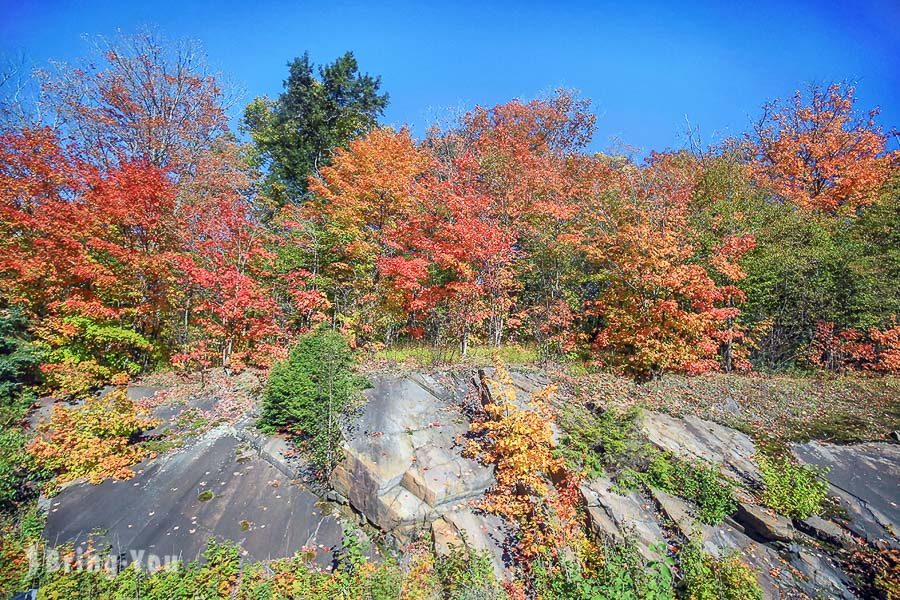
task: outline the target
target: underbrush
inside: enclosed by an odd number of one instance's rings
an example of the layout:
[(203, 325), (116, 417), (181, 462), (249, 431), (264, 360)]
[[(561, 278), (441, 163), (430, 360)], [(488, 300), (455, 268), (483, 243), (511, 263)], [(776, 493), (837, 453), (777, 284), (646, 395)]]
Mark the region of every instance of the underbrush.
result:
[(666, 554), (665, 544), (660, 544), (657, 548), (659, 559), (647, 561), (639, 553), (633, 543), (626, 543), (608, 544), (596, 549), (594, 556), (584, 556), (581, 561), (565, 559), (557, 561), (539, 561), (534, 568), (535, 589), (538, 598), (564, 598), (574, 600), (666, 600), (675, 598), (674, 589), (674, 560)]
[[(420, 545), (410, 547), (401, 562), (388, 558), (378, 563), (368, 561), (357, 538), (347, 531), (344, 540), (344, 550), (336, 556), (336, 569), (324, 569), (314, 563), (315, 548), (305, 548), (292, 557), (265, 562), (246, 562), (241, 559), (239, 546), (226, 542), (210, 541), (200, 560), (172, 565), (153, 572), (130, 565), (117, 573), (109, 573), (101, 569), (65, 569), (38, 574), (38, 598), (42, 600), (67, 600), (71, 598), (85, 598), (162, 600), (232, 598), (239, 600), (359, 600), (395, 600), (399, 598), (414, 600), (501, 600), (506, 598), (502, 586), (495, 580), (490, 562), (486, 555), (465, 547), (452, 549), (449, 555), (438, 560)], [(103, 564), (103, 557), (97, 556), (96, 564)]]
[(696, 505), (699, 519), (706, 524), (716, 524), (735, 511), (734, 484), (722, 475), (715, 466), (699, 461), (689, 461), (658, 450), (642, 439), (638, 427), (642, 410), (635, 406), (623, 411), (608, 409), (594, 413), (579, 405), (569, 405), (560, 412), (559, 423), (564, 432), (557, 453), (564, 458), (569, 468), (588, 477), (597, 477), (607, 472), (615, 478), (618, 487), (624, 491), (644, 485), (657, 488), (690, 501)]
[(756, 460), (763, 478), (764, 488), (762, 496), (762, 502), (780, 514), (794, 518), (804, 519), (819, 512), (827, 496), (828, 484), (824, 476), (825, 472), (809, 466), (798, 464), (786, 457), (775, 458), (759, 455)]
[(737, 504), (734, 498), (734, 485), (726, 478), (722, 476), (716, 466), (699, 462), (690, 462), (665, 453), (660, 453), (654, 459), (643, 474), (643, 480), (649, 485), (693, 502), (697, 508), (697, 517), (704, 523), (711, 525), (718, 524), (737, 509)]
[(679, 554), (682, 577), (681, 585), (683, 596), (689, 600), (762, 600), (762, 592), (753, 571), (734, 554), (717, 559), (705, 552), (700, 541), (693, 540), (684, 546)]

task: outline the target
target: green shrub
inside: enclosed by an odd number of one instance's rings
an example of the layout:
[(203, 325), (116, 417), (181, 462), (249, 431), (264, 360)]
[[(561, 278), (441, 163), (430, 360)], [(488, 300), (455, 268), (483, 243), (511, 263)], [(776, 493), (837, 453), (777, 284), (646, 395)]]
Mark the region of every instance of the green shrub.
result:
[(623, 461), (626, 455), (636, 453), (640, 446), (637, 434), (637, 423), (640, 417), (640, 409), (636, 406), (624, 412), (605, 410), (597, 414), (590, 412), (579, 405), (569, 405), (562, 410), (558, 417), (558, 422), (564, 433), (557, 451), (571, 470), (584, 473), (589, 477), (595, 477), (602, 474), (605, 466), (611, 466)]
[(205, 550), (201, 560), (179, 565), (175, 568), (164, 569), (151, 573), (130, 566), (112, 577), (103, 570), (76, 569), (68, 571), (63, 570), (44, 574), (38, 593), (39, 600), (67, 600), (71, 598), (139, 598), (145, 600), (204, 599), (229, 598), (237, 583), (240, 565), (239, 549), (235, 544), (211, 540)]
[(32, 463), (28, 454), (25, 450), (26, 439), (22, 432), (14, 429), (0, 429), (0, 505), (5, 505), (17, 497), (25, 481), (30, 475), (30, 470)]
[(633, 542), (625, 542), (604, 547), (603, 556), (589, 562), (598, 564), (590, 573), (576, 561), (564, 559), (557, 561), (546, 560), (537, 561), (533, 570), (536, 596), (542, 598), (563, 598), (570, 600), (674, 600), (672, 561), (665, 553), (665, 547), (662, 543), (657, 549), (661, 556), (659, 560), (647, 561), (642, 557)]
[(347, 343), (339, 333), (330, 331), (318, 331), (303, 336), (289, 354), (286, 360), (275, 365), (272, 369), (265, 392), (259, 425), (262, 430), (270, 432), (280, 430), (292, 433), (307, 447), (314, 463), (322, 469), (330, 468), (336, 461), (336, 452), (340, 437), (339, 420), (365, 382), (353, 372), (353, 356)]
[(461, 547), (452, 547), (448, 555), (439, 559), (436, 564), (436, 572), (445, 596), (448, 600), (498, 600), (505, 597), (499, 587), (495, 577), (490, 556), (485, 552), (478, 551), (465, 545)]
[(682, 577), (681, 586), (685, 597), (691, 600), (762, 600), (762, 592), (753, 571), (734, 554), (717, 559), (705, 552), (700, 541), (692, 540), (681, 549), (679, 556)]
[(698, 507), (698, 517), (702, 522), (712, 525), (720, 522), (738, 508), (733, 495), (734, 485), (720, 474), (717, 467), (700, 462), (692, 463), (672, 456), (666, 453), (660, 453), (650, 464), (644, 476), (648, 484), (693, 502)]
[(797, 464), (787, 457), (775, 458), (760, 456), (757, 461), (765, 485), (762, 499), (763, 503), (780, 514), (795, 518), (803, 519), (819, 512), (823, 501), (827, 496), (828, 484), (823, 476), (826, 471), (821, 471), (813, 467)]
[(36, 583), (29, 570), (29, 549), (39, 543), (44, 528), (45, 514), (37, 508), (37, 501), (17, 504), (13, 510), (0, 511), (0, 597), (9, 597), (15, 592), (33, 587)]
[(38, 374), (38, 367), (41, 355), (39, 351), (32, 343), (28, 334), (28, 322), (21, 310), (13, 308), (0, 310), (0, 405), (5, 406), (15, 402), (25, 386), (36, 383)]

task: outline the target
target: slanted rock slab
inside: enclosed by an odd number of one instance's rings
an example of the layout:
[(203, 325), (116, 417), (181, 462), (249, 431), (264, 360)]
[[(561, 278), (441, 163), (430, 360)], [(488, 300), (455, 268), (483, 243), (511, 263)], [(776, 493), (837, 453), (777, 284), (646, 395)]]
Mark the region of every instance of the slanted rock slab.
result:
[(844, 446), (814, 441), (791, 446), (793, 453), (801, 462), (830, 469), (825, 476), (830, 484), (830, 493), (838, 498), (848, 515), (847, 527), (857, 535), (871, 542), (880, 541), (900, 548), (897, 537), (900, 524), (900, 510), (898, 492), (900, 488), (900, 445), (888, 443), (866, 443)]
[(130, 556), (132, 552), (178, 557), (185, 561), (197, 558), (211, 537), (230, 540), (238, 544), (249, 560), (262, 560), (293, 555), (304, 546), (316, 546), (317, 562), (323, 567), (332, 564), (332, 550), (341, 546), (343, 523), (320, 506), (319, 498), (301, 486), (295, 485), (275, 467), (257, 456), (239, 461), (241, 445), (230, 426), (212, 429), (183, 450), (166, 454), (135, 466), (135, 478), (124, 481), (108, 480), (99, 485), (71, 484), (50, 500), (44, 535), (51, 545), (71, 543), (77, 547), (93, 540), (95, 547), (109, 546), (112, 555)]
[(591, 528), (596, 533), (620, 541), (628, 534), (633, 535), (639, 551), (645, 558), (652, 560), (658, 558), (657, 553), (650, 549), (652, 545), (665, 542), (665, 538), (657, 520), (653, 504), (641, 498), (638, 493), (633, 491), (623, 495), (613, 491), (613, 482), (606, 477), (593, 479), (582, 484), (580, 490), (585, 503)]
[(741, 481), (757, 483), (761, 481), (759, 470), (752, 458), (756, 453), (755, 445), (747, 435), (734, 429), (690, 415), (678, 418), (662, 413), (649, 411), (644, 416), (641, 427), (643, 432), (654, 445), (677, 456), (690, 459), (700, 459), (713, 463), (723, 465), (731, 476)]

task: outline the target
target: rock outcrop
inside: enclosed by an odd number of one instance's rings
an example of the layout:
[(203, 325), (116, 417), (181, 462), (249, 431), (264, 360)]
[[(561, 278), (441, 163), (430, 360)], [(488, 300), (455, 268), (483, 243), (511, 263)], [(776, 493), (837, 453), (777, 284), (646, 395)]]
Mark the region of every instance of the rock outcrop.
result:
[(793, 452), (800, 461), (828, 470), (825, 475), (829, 482), (829, 495), (837, 498), (847, 516), (842, 522), (856, 535), (874, 543), (886, 544), (898, 549), (898, 535), (900, 524), (900, 493), (900, 445), (889, 443), (867, 443), (844, 446), (815, 441), (791, 446)]
[(365, 392), (367, 402), (348, 433), (344, 448), (345, 458), (332, 473), (330, 481), (336, 492), (349, 500), (350, 504), (373, 524), (403, 541), (409, 539), (413, 532), (448, 512), (464, 505), (467, 500), (481, 496), (493, 483), (492, 469), (462, 456), (462, 442), (469, 428), (456, 392), (473, 383), (448, 379), (443, 385), (432, 377), (417, 375), (408, 377), (383, 376), (375, 379), (372, 387)]
[[(494, 483), (493, 469), (463, 455), (473, 413), (492, 398), (482, 382), (488, 371), (374, 376), (364, 404), (345, 429), (344, 456), (330, 476), (331, 489), (319, 491), (332, 505), (296, 481), (305, 467), (286, 440), (261, 434), (255, 427), (252, 412), (192, 438), (183, 448), (140, 464), (132, 481), (69, 485), (50, 502), (46, 533), (51, 543), (85, 544), (89, 537), (120, 552), (136, 547), (193, 559), (212, 535), (236, 541), (249, 558), (260, 559), (289, 555), (303, 547), (315, 546), (318, 563), (327, 567), (341, 543), (343, 527), (366, 520), (397, 546), (430, 532), (437, 556), (445, 556), (463, 543), (488, 554), (498, 579), (513, 577), (509, 552), (513, 530), (502, 518), (481, 512), (477, 502)], [(594, 534), (616, 541), (631, 539), (645, 559), (657, 559), (657, 544), (676, 546), (698, 537), (707, 552), (717, 557), (736, 555), (754, 570), (766, 598), (816, 597), (855, 598), (853, 588), (838, 559), (858, 549), (861, 537), (880, 548), (898, 547), (896, 533), (900, 517), (896, 501), (900, 480), (900, 446), (886, 442), (840, 446), (818, 442), (794, 445), (791, 450), (800, 461), (827, 468), (831, 495), (841, 503), (846, 518), (813, 517), (792, 521), (757, 504), (762, 482), (755, 460), (756, 446), (746, 434), (702, 419), (647, 412), (639, 429), (648, 442), (679, 457), (715, 463), (742, 488), (737, 512), (715, 527), (701, 522), (692, 503), (659, 490), (621, 491), (606, 476), (585, 480), (579, 488), (588, 525)], [(156, 406), (155, 413), (167, 423), (158, 428), (164, 433), (184, 410), (209, 411), (216, 399), (197, 397), (189, 405)], [(520, 407), (549, 382), (539, 374), (511, 372)], [(150, 391), (135, 388), (133, 394), (144, 397)]]
[(605, 536), (621, 542), (626, 536), (634, 540), (641, 554), (649, 560), (659, 559), (658, 553), (652, 546), (660, 544), (665, 540), (653, 503), (642, 498), (638, 493), (633, 491), (621, 494), (614, 490), (614, 483), (609, 478), (596, 478), (582, 484), (580, 489), (587, 511), (590, 526), (595, 534)]
[(759, 483), (761, 479), (758, 468), (752, 459), (756, 452), (756, 447), (750, 437), (743, 433), (725, 426), (690, 415), (679, 419), (663, 413), (647, 412), (644, 416), (641, 429), (651, 443), (663, 450), (668, 451), (677, 456), (690, 459), (699, 459), (724, 466), (727, 474), (741, 481), (753, 484)]

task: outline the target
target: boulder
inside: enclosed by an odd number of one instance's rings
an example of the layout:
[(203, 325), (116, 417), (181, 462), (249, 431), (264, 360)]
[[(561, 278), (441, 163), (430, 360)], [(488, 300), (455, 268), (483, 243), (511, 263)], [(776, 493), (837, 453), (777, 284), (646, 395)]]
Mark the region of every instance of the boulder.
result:
[(581, 485), (580, 490), (587, 509), (589, 523), (594, 533), (621, 541), (626, 535), (633, 538), (640, 553), (649, 560), (658, 559), (658, 554), (650, 549), (652, 545), (666, 542), (657, 519), (653, 505), (642, 498), (638, 493), (633, 491), (623, 495), (613, 491), (613, 482), (607, 478), (596, 478)]
[(794, 536), (794, 528), (790, 520), (762, 507), (750, 503), (739, 502), (737, 511), (733, 518), (743, 527), (745, 531), (764, 541), (791, 541)]

